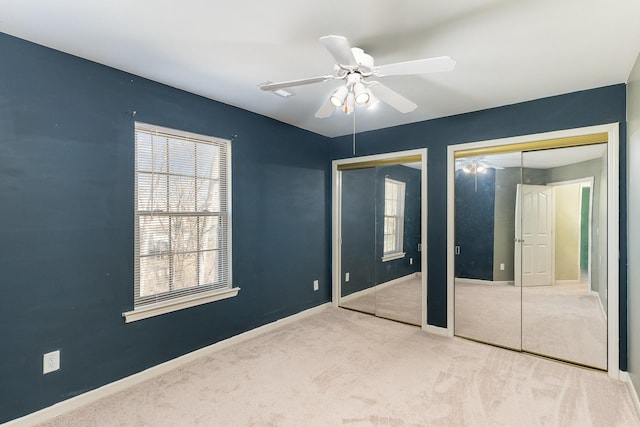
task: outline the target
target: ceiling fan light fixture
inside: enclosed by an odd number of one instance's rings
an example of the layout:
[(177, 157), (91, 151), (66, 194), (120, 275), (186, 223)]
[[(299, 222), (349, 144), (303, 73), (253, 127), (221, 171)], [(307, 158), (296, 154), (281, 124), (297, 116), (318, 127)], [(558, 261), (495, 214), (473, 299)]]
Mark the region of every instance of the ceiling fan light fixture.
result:
[(376, 109), (380, 102), (379, 101), (371, 92), (368, 88), (367, 91), (369, 94), (370, 95), (369, 100), (366, 105), (367, 110), (372, 110)]
[(361, 82), (356, 82), (353, 87), (353, 91), (355, 99), (355, 102), (360, 105), (366, 104), (370, 99), (370, 94)]
[(340, 107), (344, 105), (348, 95), (349, 95), (349, 91), (347, 87), (345, 86), (341, 86), (340, 88), (336, 89), (333, 93), (330, 98), (331, 103), (336, 107)]
[(460, 166), (456, 166), (456, 169), (460, 168), (464, 173), (476, 175), (481, 174), (485, 174), (490, 167), (484, 163), (477, 160), (473, 160), (462, 163)]

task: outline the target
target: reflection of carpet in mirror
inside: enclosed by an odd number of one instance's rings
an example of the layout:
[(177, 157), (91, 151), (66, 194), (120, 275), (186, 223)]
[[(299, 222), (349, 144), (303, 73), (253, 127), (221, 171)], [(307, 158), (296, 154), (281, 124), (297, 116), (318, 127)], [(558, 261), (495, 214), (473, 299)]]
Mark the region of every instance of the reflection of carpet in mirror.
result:
[[(524, 350), (603, 369), (607, 367), (606, 350), (607, 352), (606, 322), (598, 297), (590, 295), (587, 284), (560, 284), (551, 286), (527, 287), (522, 289), (522, 308), (520, 304), (520, 288), (508, 285), (456, 284), (455, 299), (455, 334), (512, 348)], [(522, 310), (522, 333), (521, 335), (520, 314)]]
[(456, 335), (515, 349), (520, 349), (521, 345), (520, 300), (520, 289), (511, 285), (495, 285), (456, 283), (455, 288), (455, 331)]
[(523, 346), (524, 350), (607, 370), (607, 325), (598, 297), (591, 295), (587, 284), (564, 284), (551, 286), (523, 288)]
[(412, 324), (421, 325), (422, 305), (421, 306), (422, 291), (421, 278), (413, 276), (412, 278), (389, 284), (382, 284), (377, 286), (370, 292), (363, 292), (351, 298), (347, 297), (342, 299), (341, 304), (342, 307), (373, 314), (377, 316)]
[(421, 278), (415, 276), (414, 278), (387, 286), (379, 286), (376, 290), (376, 315), (382, 317), (417, 325), (421, 324), (422, 307), (421, 302), (422, 289)]

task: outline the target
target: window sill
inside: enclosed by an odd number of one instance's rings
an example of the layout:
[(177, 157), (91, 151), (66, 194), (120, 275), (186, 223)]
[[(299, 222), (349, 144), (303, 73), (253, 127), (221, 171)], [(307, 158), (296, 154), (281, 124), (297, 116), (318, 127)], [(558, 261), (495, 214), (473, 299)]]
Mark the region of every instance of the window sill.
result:
[(407, 253), (401, 252), (397, 253), (393, 253), (385, 255), (382, 258), (382, 262), (385, 262), (397, 259), (404, 258), (406, 254)]
[(192, 295), (176, 299), (148, 305), (127, 312), (121, 313), (125, 320), (125, 324), (171, 312), (228, 298), (235, 297), (241, 288), (236, 288), (212, 291), (196, 295)]

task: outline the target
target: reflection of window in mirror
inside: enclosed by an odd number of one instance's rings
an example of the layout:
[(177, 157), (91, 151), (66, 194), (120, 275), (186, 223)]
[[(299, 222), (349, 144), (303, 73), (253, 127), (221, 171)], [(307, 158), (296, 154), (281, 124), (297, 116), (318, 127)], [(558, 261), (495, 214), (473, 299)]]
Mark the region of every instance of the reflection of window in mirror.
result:
[(388, 178), (385, 178), (384, 215), (384, 230), (383, 261), (387, 261), (404, 257), (403, 246), (404, 220), (405, 188), (406, 186), (404, 182), (399, 181)]

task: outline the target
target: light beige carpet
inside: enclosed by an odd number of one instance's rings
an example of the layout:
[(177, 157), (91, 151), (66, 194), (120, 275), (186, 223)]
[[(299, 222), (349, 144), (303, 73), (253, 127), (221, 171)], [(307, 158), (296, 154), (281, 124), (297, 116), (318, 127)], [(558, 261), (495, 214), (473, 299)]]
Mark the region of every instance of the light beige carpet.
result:
[(602, 369), (607, 368), (607, 332), (606, 321), (597, 297), (590, 295), (587, 284), (565, 284), (522, 288), (522, 299), (520, 295), (520, 288), (509, 285), (495, 285), (456, 283), (455, 294), (455, 329), (456, 335), (462, 336), (511, 348), (523, 350)]
[(350, 309), (372, 314), (381, 317), (416, 325), (421, 325), (422, 309), (422, 285), (420, 276), (390, 284), (384, 284), (376, 286), (371, 292), (366, 292), (342, 301), (340, 306)]
[(639, 426), (640, 422), (625, 384), (610, 379), (604, 374), (466, 340), (429, 335), (416, 327), (342, 309), (328, 309), (293, 324), (204, 357), (188, 365), (51, 421), (46, 426), (439, 426)]

